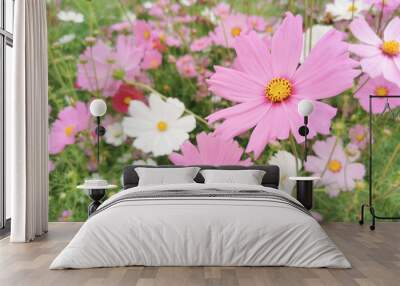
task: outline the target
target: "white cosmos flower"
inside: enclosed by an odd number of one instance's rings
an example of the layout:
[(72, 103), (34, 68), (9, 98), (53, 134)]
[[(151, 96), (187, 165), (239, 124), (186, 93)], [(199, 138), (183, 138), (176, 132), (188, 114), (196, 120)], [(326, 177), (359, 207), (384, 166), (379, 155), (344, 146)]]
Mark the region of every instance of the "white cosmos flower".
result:
[(61, 45), (66, 44), (72, 41), (76, 38), (76, 35), (74, 34), (67, 34), (58, 39), (57, 43)]
[(335, 19), (336, 20), (350, 20), (359, 16), (360, 16), (361, 12), (368, 9), (368, 5), (362, 0), (335, 0), (334, 3), (330, 3), (326, 5), (326, 12), (331, 14)]
[[(326, 33), (332, 29), (332, 26), (326, 25), (321, 25), (317, 24), (319, 25), (313, 25), (311, 30), (310, 28), (304, 33), (303, 37), (305, 44), (304, 46), (303, 44), (303, 49), (305, 48), (305, 52), (304, 49), (301, 56), (301, 62), (303, 63), (305, 58), (308, 56), (309, 52)], [(311, 38), (311, 46), (310, 43), (310, 36)]]
[(71, 11), (59, 11), (57, 15), (58, 19), (61, 21), (67, 22), (82, 23), (84, 20), (84, 15), (78, 12), (73, 11), (69, 10)]
[(153, 7), (153, 3), (151, 1), (147, 1), (143, 3), (143, 7), (146, 9), (151, 9)]
[(124, 131), (128, 136), (136, 138), (133, 143), (133, 146), (145, 152), (152, 152), (155, 156), (168, 155), (174, 151), (178, 151), (182, 143), (189, 138), (188, 132), (192, 131), (196, 125), (195, 119), (192, 115), (182, 117), (185, 108), (183, 103), (175, 98), (169, 98), (165, 102), (157, 94), (151, 94), (149, 98), (149, 107), (141, 101), (135, 100), (131, 101), (128, 112), (131, 117), (125, 117), (122, 123)]
[(123, 17), (123, 20), (126, 21), (130, 21), (134, 22), (137, 18), (136, 14), (132, 13), (134, 12), (128, 11), (127, 11)]
[(194, 5), (197, 1), (198, 0), (180, 0), (180, 3), (184, 6), (190, 6)]
[(105, 141), (109, 144), (116, 146), (120, 146), (126, 139), (127, 138), (123, 131), (123, 128), (121, 123), (120, 122), (116, 122), (107, 126), (105, 136), (104, 134)]
[(279, 189), (280, 189), (293, 196), (293, 189), (296, 182), (289, 180), (289, 177), (296, 176), (298, 171), (300, 170), (302, 165), (301, 160), (297, 159), (297, 164), (298, 168), (296, 171), (296, 158), (290, 153), (286, 151), (281, 150), (272, 156), (268, 162), (271, 165), (275, 165), (279, 166), (280, 172), (280, 180)]
[(211, 23), (216, 24), (218, 23), (218, 21), (217, 17), (213, 11), (213, 10), (207, 7), (205, 8), (201, 11), (201, 16), (202, 16), (209, 19)]
[(357, 145), (350, 143), (345, 147), (345, 152), (350, 162), (354, 162), (360, 158), (361, 154), (361, 153)]

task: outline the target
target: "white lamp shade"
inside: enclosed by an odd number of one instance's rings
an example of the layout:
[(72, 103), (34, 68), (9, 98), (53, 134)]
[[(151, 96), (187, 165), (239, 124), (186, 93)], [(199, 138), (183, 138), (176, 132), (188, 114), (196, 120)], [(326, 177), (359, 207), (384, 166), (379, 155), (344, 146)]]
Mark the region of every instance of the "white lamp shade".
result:
[(92, 101), (90, 105), (90, 112), (93, 116), (98, 117), (99, 117), (103, 116), (106, 112), (107, 110), (107, 106), (104, 100), (100, 99), (96, 99)]
[(298, 105), (298, 113), (303, 116), (303, 117), (308, 116), (312, 113), (314, 109), (314, 105), (313, 105), (312, 101), (304, 99), (300, 101)]

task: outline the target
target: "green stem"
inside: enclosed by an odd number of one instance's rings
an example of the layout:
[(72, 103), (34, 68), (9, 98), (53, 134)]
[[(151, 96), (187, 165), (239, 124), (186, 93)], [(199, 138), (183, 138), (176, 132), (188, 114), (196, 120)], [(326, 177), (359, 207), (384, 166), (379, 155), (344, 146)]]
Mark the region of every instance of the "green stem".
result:
[(355, 0), (352, 0), (352, 8), (351, 12), (352, 12), (351, 20), (355, 19), (354, 18), (354, 14)]
[(380, 182), (384, 181), (384, 178), (386, 178), (387, 173), (392, 165), (393, 163), (393, 162), (399, 154), (400, 152), (400, 143), (398, 143), (392, 155), (389, 159), (385, 165), (385, 167), (382, 173), (380, 180), (377, 181)]
[(376, 31), (377, 35), (380, 35), (380, 30), (382, 22), (383, 16), (384, 5), (384, 1), (382, 1), (382, 5), (381, 10), (379, 14), (377, 29)]
[(132, 21), (131, 20), (130, 18), (129, 20), (128, 13), (128, 12), (125, 6), (121, 1), (122, 0), (118, 0), (119, 6), (120, 9), (122, 13), (126, 18), (132, 28), (132, 30), (134, 26)]
[[(131, 85), (136, 86), (143, 89), (155, 94), (161, 97), (161, 98), (165, 100), (169, 98), (168, 97), (159, 92), (150, 86), (146, 84), (135, 81), (129, 80), (124, 80), (125, 83)], [(201, 117), (190, 110), (186, 108), (185, 107), (185, 112), (193, 116), (200, 122), (204, 124), (209, 130), (210, 126), (208, 124), (208, 122)]]

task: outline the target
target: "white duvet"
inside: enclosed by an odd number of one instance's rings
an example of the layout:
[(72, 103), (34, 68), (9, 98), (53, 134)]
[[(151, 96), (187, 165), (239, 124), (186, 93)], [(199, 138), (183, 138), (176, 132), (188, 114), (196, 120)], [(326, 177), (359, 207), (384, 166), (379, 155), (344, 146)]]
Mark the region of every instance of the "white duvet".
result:
[(103, 203), (100, 207), (109, 206), (87, 220), (73, 239), (51, 264), (50, 269), (106, 267), (135, 265), (156, 266), (280, 266), (351, 268), (350, 264), (323, 230), (315, 219), (291, 205), (254, 198), (170, 198), (159, 198), (125, 201), (110, 205), (114, 201), (133, 192), (176, 190), (192, 190), (205, 191), (209, 189), (224, 191), (241, 190), (262, 190), (295, 200), (283, 192), (270, 188), (252, 185), (204, 184), (174, 185), (136, 187), (120, 192)]

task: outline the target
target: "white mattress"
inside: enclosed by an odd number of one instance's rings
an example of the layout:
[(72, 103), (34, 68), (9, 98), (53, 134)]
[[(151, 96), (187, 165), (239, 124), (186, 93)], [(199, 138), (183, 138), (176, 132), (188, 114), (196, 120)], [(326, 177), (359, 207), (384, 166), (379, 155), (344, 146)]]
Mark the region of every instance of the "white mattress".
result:
[(284, 192), (260, 186), (216, 184), (187, 184), (161, 186), (137, 187), (120, 192), (102, 204), (103, 210), (93, 216), (86, 222), (68, 245), (51, 264), (49, 269), (105, 267), (136, 265), (157, 266), (278, 266), (351, 268), (350, 264), (320, 226), (316, 220), (306, 213), (288, 204), (281, 203), (277, 201), (254, 198), (237, 198), (233, 197), (219, 198), (190, 197), (156, 198), (133, 200), (118, 200), (122, 197), (138, 192), (172, 190), (206, 191), (210, 189), (222, 191), (243, 190), (262, 190), (297, 202)]

